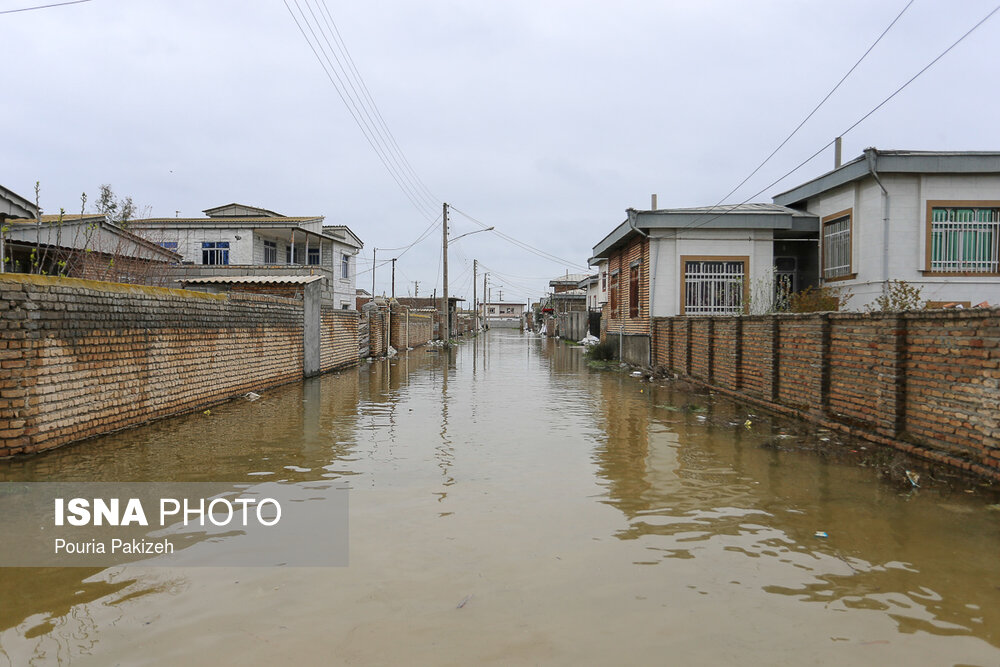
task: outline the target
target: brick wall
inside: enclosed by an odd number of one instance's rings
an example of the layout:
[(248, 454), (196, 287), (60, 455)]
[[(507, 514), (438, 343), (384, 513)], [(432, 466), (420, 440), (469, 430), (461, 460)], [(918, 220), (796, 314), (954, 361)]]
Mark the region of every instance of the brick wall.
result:
[(925, 311), (896, 314), (825, 313), (819, 314), (705, 318), (687, 317), (659, 318), (653, 321), (653, 366), (690, 377), (727, 393), (861, 437), (1000, 480), (1000, 309)]
[[(606, 328), (608, 333), (617, 333), (622, 331), (626, 334), (650, 334), (649, 288), (649, 242), (647, 237), (636, 236), (624, 247), (609, 254), (607, 269), (610, 289), (612, 272), (618, 270), (618, 311), (614, 314), (610, 309), (610, 299), (604, 306), (602, 317), (602, 329)], [(639, 261), (639, 300), (637, 317), (630, 317), (630, 293), (631, 263)], [(586, 303), (584, 299), (583, 306), (586, 311)]]
[(357, 364), (359, 356), (358, 343), (358, 314), (354, 311), (338, 309), (324, 305), (321, 309), (320, 352), (320, 371), (325, 372), (352, 365)]
[[(303, 378), (303, 301), (255, 294), (212, 295), (198, 292), (60, 278), (6, 274), (0, 278), (0, 456), (34, 452), (167, 416), (198, 409), (247, 393)], [(357, 331), (346, 320), (354, 313), (324, 313), (322, 353), (326, 369), (357, 362)]]
[(417, 347), (425, 344), (433, 339), (433, 319), (432, 315), (423, 313), (416, 313), (411, 311), (409, 315), (409, 347)]

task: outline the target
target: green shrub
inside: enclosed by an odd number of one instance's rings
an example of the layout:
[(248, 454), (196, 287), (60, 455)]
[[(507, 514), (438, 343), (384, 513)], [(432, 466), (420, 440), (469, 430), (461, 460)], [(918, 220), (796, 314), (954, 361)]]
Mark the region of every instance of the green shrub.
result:
[(588, 359), (594, 361), (611, 361), (617, 359), (617, 351), (616, 346), (608, 342), (603, 342), (590, 346), (585, 353)]

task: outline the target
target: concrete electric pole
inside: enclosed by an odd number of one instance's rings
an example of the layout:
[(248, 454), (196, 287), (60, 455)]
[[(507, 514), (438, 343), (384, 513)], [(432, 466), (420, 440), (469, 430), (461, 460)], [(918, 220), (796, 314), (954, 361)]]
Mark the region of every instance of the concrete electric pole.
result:
[(443, 269), (443, 297), (442, 301), (444, 316), (444, 339), (445, 345), (450, 344), (451, 334), (451, 327), (448, 286), (448, 204), (444, 202), (442, 219), (443, 237), (442, 257)]

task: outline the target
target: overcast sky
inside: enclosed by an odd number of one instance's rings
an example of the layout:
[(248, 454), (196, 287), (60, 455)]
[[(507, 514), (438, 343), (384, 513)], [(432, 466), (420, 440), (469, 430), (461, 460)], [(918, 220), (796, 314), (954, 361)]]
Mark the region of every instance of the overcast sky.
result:
[[(38, 180), (45, 212), (78, 211), (81, 191), (93, 198), (102, 182), (162, 216), (200, 216), (203, 209), (235, 201), (294, 215), (325, 215), (328, 223), (348, 225), (366, 244), (359, 270), (371, 269), (371, 248), (400, 248), (416, 240), (438, 215), (443, 201), (515, 238), (577, 264), (570, 268), (528, 253), (487, 232), (451, 245), (451, 293), (471, 299), (471, 259), (492, 270), (493, 299), (538, 299), (550, 277), (585, 268), (592, 247), (625, 218), (626, 207), (649, 208), (650, 193), (658, 193), (660, 207), (714, 205), (761, 162), (831, 89), (905, 6), (906, 0), (609, 2), (447, 0), (326, 2), (336, 26), (392, 134), (427, 191), (415, 206), (393, 180), (331, 84), (282, 0), (93, 0), (82, 4), (0, 15), (6, 96), (0, 183), (31, 200)], [(999, 150), (1000, 15), (996, 15), (887, 105), (843, 138), (845, 161), (865, 149)], [(832, 147), (778, 186), (765, 187), (830, 141), (889, 95), (993, 9), (995, 0), (916, 0), (877, 47), (791, 142), (729, 201), (761, 201), (833, 168)], [(397, 260), (397, 296), (440, 288), (440, 230)], [(479, 228), (460, 214), (452, 213), (452, 236)], [(0, 0), (0, 12), (45, 2)], [(389, 291), (388, 266), (377, 271), (377, 292)], [(297, 0), (301, 10), (322, 15), (318, 0)], [(358, 285), (371, 289), (371, 271), (359, 275)], [(378, 252), (379, 262), (399, 253)]]

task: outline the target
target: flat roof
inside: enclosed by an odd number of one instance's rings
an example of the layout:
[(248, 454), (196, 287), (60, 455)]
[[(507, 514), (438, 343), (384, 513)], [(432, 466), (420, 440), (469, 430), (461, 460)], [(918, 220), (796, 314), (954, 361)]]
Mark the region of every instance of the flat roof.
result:
[(802, 203), (811, 197), (851, 182), (871, 176), (867, 157), (871, 154), (877, 173), (949, 174), (1000, 173), (1000, 151), (933, 151), (881, 150), (873, 147), (865, 150), (863, 154), (837, 168), (796, 187), (776, 195), (772, 199), (776, 205), (794, 205)]
[(667, 229), (680, 230), (697, 228), (716, 229), (765, 229), (810, 232), (818, 231), (819, 220), (815, 215), (781, 205), (768, 203), (743, 203), (734, 205), (722, 205), (703, 207), (648, 210), (627, 209), (627, 218), (593, 248), (593, 256), (587, 262), (591, 265), (607, 257), (608, 253), (639, 233), (635, 230)]

